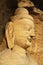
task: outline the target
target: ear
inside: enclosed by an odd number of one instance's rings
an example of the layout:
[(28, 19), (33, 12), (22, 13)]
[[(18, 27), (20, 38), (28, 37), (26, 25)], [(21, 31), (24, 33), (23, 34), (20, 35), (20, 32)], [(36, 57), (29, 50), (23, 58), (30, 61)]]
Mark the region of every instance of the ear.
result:
[(5, 33), (5, 35), (7, 42), (9, 48), (13, 48), (14, 46), (15, 35), (14, 32), (14, 27), (13, 22), (9, 22), (6, 26)]

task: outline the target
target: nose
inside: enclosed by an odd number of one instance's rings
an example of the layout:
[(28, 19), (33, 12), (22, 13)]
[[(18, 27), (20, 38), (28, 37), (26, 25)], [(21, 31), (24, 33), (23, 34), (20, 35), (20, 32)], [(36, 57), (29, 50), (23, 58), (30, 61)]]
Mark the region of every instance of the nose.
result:
[(32, 28), (30, 32), (30, 35), (32, 38), (35, 37), (35, 32), (33, 28)]

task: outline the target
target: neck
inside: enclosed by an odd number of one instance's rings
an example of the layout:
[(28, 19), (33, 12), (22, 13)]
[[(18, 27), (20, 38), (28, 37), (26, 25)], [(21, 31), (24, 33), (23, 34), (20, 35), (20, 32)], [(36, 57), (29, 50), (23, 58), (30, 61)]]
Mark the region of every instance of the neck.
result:
[(21, 55), (26, 54), (26, 50), (23, 48), (17, 45), (15, 45), (13, 50), (15, 50), (13, 51)]

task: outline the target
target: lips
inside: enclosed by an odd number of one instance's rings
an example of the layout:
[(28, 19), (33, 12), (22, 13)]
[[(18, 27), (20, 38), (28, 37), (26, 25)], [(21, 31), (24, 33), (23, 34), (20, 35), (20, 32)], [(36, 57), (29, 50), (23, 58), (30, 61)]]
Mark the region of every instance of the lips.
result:
[(32, 38), (31, 37), (27, 37), (28, 41), (31, 42), (32, 40)]

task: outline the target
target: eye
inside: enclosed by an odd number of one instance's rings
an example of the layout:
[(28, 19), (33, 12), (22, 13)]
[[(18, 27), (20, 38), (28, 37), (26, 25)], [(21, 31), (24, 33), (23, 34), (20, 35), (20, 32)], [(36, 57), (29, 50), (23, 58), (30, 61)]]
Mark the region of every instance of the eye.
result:
[(29, 31), (33, 28), (31, 27), (27, 29), (29, 30), (27, 31)]

